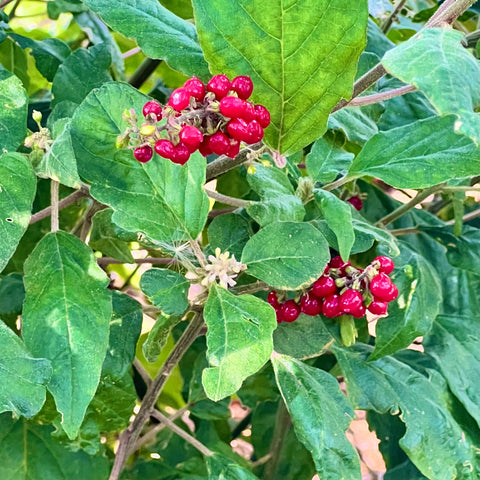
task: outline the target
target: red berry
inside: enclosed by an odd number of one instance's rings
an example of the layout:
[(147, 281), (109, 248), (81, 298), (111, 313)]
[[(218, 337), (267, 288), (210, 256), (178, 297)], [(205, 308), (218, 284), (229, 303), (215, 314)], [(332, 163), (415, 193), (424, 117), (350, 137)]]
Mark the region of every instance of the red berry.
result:
[(250, 102), (244, 101), (244, 109), (241, 116), (245, 121), (250, 122), (256, 119), (256, 113), (254, 107)]
[(147, 162), (151, 159), (153, 155), (153, 151), (151, 147), (147, 145), (146, 145), (139, 147), (134, 150), (134, 156), (136, 160), (142, 163), (146, 163)]
[(143, 110), (143, 116), (147, 118), (149, 114), (153, 114), (158, 122), (162, 117), (162, 108), (160, 104), (158, 102), (154, 101), (149, 101), (144, 105)]
[(205, 85), (198, 78), (194, 77), (185, 82), (183, 88), (188, 92), (190, 96), (194, 97), (196, 101), (203, 101), (206, 91)]
[(365, 316), (366, 312), (366, 308), (364, 304), (362, 303), (357, 309), (351, 312), (350, 312), (353, 317), (357, 318), (361, 318)]
[(263, 138), (264, 134), (263, 130), (259, 123), (255, 120), (254, 120), (249, 123), (247, 127), (249, 135), (249, 140), (245, 143), (252, 144), (259, 142)]
[(247, 123), (241, 118), (237, 118), (230, 121), (227, 125), (227, 131), (229, 135), (233, 138), (237, 139), (237, 140), (246, 142), (250, 139), (250, 135)]
[(383, 256), (379, 256), (374, 259), (374, 263), (377, 260), (380, 264), (379, 272), (384, 273), (388, 275), (394, 270), (394, 263), (389, 257)]
[(213, 153), (209, 145), (209, 138), (208, 136), (204, 136), (204, 140), (202, 142), (199, 147), (199, 152), (205, 157)]
[(214, 75), (210, 80), (207, 85), (207, 90), (214, 93), (217, 99), (220, 100), (227, 95), (231, 88), (231, 83), (226, 75)]
[(330, 268), (344, 268), (351, 265), (349, 261), (345, 262), (344, 262), (342, 258), (339, 255), (332, 258), (329, 263)]
[(325, 317), (332, 318), (340, 315), (343, 313), (340, 307), (339, 302), (339, 295), (334, 294), (327, 297), (324, 299), (322, 307), (322, 313)]
[(310, 316), (315, 316), (320, 314), (322, 310), (322, 301), (311, 294), (307, 293), (301, 297), (300, 302), (301, 311), (306, 314)]
[(156, 142), (154, 149), (155, 148), (156, 153), (164, 158), (170, 159), (170, 160), (174, 158), (175, 154), (175, 150), (174, 146), (171, 141), (163, 139), (161, 139)]
[(234, 158), (238, 155), (240, 148), (240, 143), (237, 139), (231, 138), (229, 140), (230, 144), (229, 148), (225, 154), (227, 156), (230, 158)]
[(179, 143), (174, 147), (175, 151), (173, 158), (171, 159), (173, 163), (184, 165), (188, 160), (190, 156), (190, 152), (188, 148), (182, 143)]
[(201, 131), (197, 128), (193, 126), (187, 126), (183, 126), (180, 132), (179, 137), (182, 143), (188, 148), (190, 152), (193, 152), (199, 147), (203, 140), (203, 135)]
[(314, 283), (311, 288), (312, 293), (317, 297), (323, 298), (336, 293), (337, 289), (334, 279), (326, 276), (322, 276), (316, 281)]
[(398, 290), (385, 273), (379, 273), (370, 281), (369, 288), (372, 294), (377, 298), (384, 301), (389, 302), (395, 299), (398, 295)]
[(238, 95), (241, 99), (245, 99), (249, 98), (252, 93), (253, 89), (253, 83), (249, 76), (238, 76), (233, 79), (231, 83), (231, 87)]
[(267, 301), (270, 305), (276, 309), (279, 308), (280, 305), (278, 301), (278, 297), (276, 291), (273, 290), (269, 292), (267, 296)]
[(266, 107), (262, 105), (255, 105), (254, 108), (255, 108), (256, 116), (255, 118), (262, 128), (267, 128), (270, 123), (270, 114)]
[(226, 117), (231, 118), (235, 118), (242, 117), (243, 119), (243, 114), (247, 105), (250, 105), (246, 101), (236, 97), (232, 96), (225, 96), (220, 102), (220, 112)]
[(168, 102), (168, 105), (178, 112), (187, 108), (190, 102), (190, 95), (185, 88), (178, 88), (173, 91)]
[(288, 300), (280, 306), (279, 313), (280, 311), (280, 317), (283, 321), (288, 322), (292, 322), (297, 319), (300, 314), (300, 306), (293, 300)]
[(345, 200), (349, 203), (358, 211), (360, 211), (363, 207), (363, 200), (358, 196), (353, 196)]
[(222, 131), (218, 131), (209, 137), (209, 146), (212, 152), (218, 155), (222, 155), (226, 153), (230, 147), (230, 143), (228, 138)]
[(367, 309), (372, 313), (376, 315), (385, 315), (387, 312), (388, 307), (387, 303), (379, 300), (374, 299), (370, 304)]
[(358, 310), (362, 306), (363, 302), (363, 298), (361, 294), (358, 290), (350, 289), (345, 290), (340, 296), (339, 304), (341, 309), (346, 313), (352, 313)]

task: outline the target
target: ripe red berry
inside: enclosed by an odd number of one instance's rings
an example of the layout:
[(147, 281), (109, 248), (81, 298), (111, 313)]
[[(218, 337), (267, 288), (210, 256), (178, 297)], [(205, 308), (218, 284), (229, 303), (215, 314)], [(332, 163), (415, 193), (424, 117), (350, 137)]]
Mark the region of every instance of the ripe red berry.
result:
[(218, 155), (222, 155), (226, 153), (230, 147), (230, 143), (228, 138), (222, 131), (218, 131), (209, 137), (209, 146), (212, 152)]
[(394, 300), (398, 295), (398, 291), (395, 286), (391, 281), (389, 277), (384, 273), (379, 273), (370, 281), (369, 288), (372, 294), (377, 298), (384, 301), (388, 302)]
[(337, 289), (334, 279), (326, 276), (322, 276), (316, 281), (314, 283), (311, 288), (312, 293), (317, 297), (323, 298), (336, 293)]
[(239, 140), (230, 137), (229, 141), (230, 145), (229, 148), (225, 154), (227, 156), (230, 158), (234, 158), (238, 155), (240, 148), (240, 144)]
[(255, 105), (254, 108), (256, 113), (256, 117), (255, 118), (262, 128), (267, 128), (270, 123), (270, 114), (266, 107), (262, 105)]
[(357, 318), (361, 318), (365, 316), (366, 312), (366, 308), (364, 304), (362, 303), (357, 309), (351, 312), (350, 312), (353, 317)]
[(134, 150), (134, 156), (136, 160), (142, 163), (146, 163), (147, 162), (151, 159), (153, 155), (153, 151), (151, 147), (147, 145), (146, 145), (139, 147)]
[(384, 273), (388, 275), (394, 270), (394, 263), (389, 257), (383, 256), (379, 256), (374, 259), (374, 262), (378, 261), (380, 265), (379, 272)]
[(172, 162), (177, 164), (184, 165), (188, 160), (190, 156), (190, 152), (189, 149), (182, 143), (178, 143), (174, 148), (174, 155), (172, 159), (171, 158)]
[(307, 293), (301, 297), (300, 302), (300, 307), (302, 312), (310, 316), (315, 316), (320, 314), (322, 310), (322, 301), (316, 297), (312, 294)]
[(363, 200), (358, 196), (353, 196), (345, 200), (349, 203), (358, 211), (360, 211), (363, 207)]
[(154, 101), (149, 101), (144, 105), (143, 110), (143, 114), (146, 119), (149, 114), (150, 114), (154, 115), (157, 121), (161, 120), (162, 116), (162, 108), (161, 106), (158, 102)]
[(174, 158), (175, 154), (175, 150), (174, 146), (171, 141), (163, 139), (159, 139), (155, 144), (155, 147), (154, 147), (157, 154), (164, 158), (170, 159), (171, 160)]
[(194, 77), (185, 82), (183, 88), (188, 92), (190, 96), (194, 97), (196, 101), (203, 101), (206, 91), (205, 85), (198, 78)]
[(339, 295), (334, 294), (327, 297), (324, 299), (322, 307), (322, 313), (325, 317), (332, 318), (341, 315), (343, 312), (340, 307), (339, 302)]
[(230, 136), (240, 141), (248, 142), (250, 138), (250, 134), (249, 132), (248, 125), (242, 118), (238, 118), (230, 121), (227, 125), (227, 131)]
[(198, 149), (203, 140), (203, 135), (201, 131), (196, 127), (187, 125), (182, 127), (182, 129), (179, 134), (179, 137), (182, 143), (188, 148), (191, 153)]
[(187, 108), (190, 102), (190, 95), (185, 88), (178, 88), (173, 91), (168, 102), (168, 105), (178, 112)]
[(231, 118), (235, 118), (242, 117), (247, 105), (250, 105), (246, 101), (236, 97), (232, 96), (225, 96), (220, 102), (220, 112), (226, 117)]
[(388, 306), (386, 302), (383, 302), (379, 300), (374, 299), (370, 304), (367, 309), (372, 313), (376, 315), (385, 315), (387, 312)]
[(220, 100), (227, 95), (231, 88), (231, 83), (226, 75), (214, 75), (210, 80), (207, 85), (207, 90), (214, 93), (217, 99)]
[(272, 290), (274, 291), (270, 291), (267, 296), (267, 301), (273, 308), (278, 309), (280, 306), (278, 299), (278, 297), (276, 291)]
[(244, 99), (248, 99), (252, 93), (253, 89), (253, 83), (250, 77), (246, 76), (237, 76), (232, 80), (231, 84), (231, 88), (238, 94), (239, 98)]
[(288, 300), (282, 304), (279, 309), (280, 315), (283, 321), (288, 322), (292, 322), (297, 319), (300, 314), (300, 306), (293, 300)]
[(363, 302), (363, 298), (361, 294), (358, 290), (350, 289), (345, 290), (340, 296), (339, 305), (342, 310), (346, 313), (352, 313), (358, 310), (362, 306)]
[(344, 268), (351, 265), (349, 261), (345, 262), (344, 262), (342, 258), (339, 255), (332, 258), (329, 263), (330, 268)]
[(259, 123), (255, 120), (254, 120), (249, 123), (248, 124), (247, 128), (249, 136), (249, 140), (245, 143), (252, 144), (259, 142), (263, 138), (264, 134), (263, 130)]
[(199, 147), (199, 152), (205, 157), (213, 153), (209, 145), (209, 138), (208, 136), (204, 136), (204, 140), (202, 142)]
[(255, 109), (253, 105), (247, 101), (244, 101), (244, 109), (241, 116), (246, 122), (250, 122), (256, 119), (256, 114)]

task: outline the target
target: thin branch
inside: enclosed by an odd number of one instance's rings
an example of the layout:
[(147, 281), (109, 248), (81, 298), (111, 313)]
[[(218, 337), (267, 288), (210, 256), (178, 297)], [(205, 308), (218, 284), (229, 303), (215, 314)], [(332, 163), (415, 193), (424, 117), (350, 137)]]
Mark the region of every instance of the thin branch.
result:
[(141, 48), (140, 47), (136, 47), (127, 51), (122, 54), (122, 58), (125, 59), (130, 57), (140, 52), (141, 50)]
[(444, 187), (444, 184), (440, 184), (426, 189), (418, 193), (412, 200), (407, 203), (402, 205), (389, 214), (377, 221), (375, 225), (378, 226), (383, 227), (394, 221), (427, 198), (427, 197), (440, 190)]
[(234, 208), (214, 209), (209, 212), (208, 217), (209, 218), (215, 218), (215, 217), (230, 213), (234, 212), (237, 208), (235, 206)]
[(235, 207), (241, 208), (245, 208), (253, 203), (252, 201), (247, 201), (240, 199), (232, 197), (213, 191), (206, 189), (204, 189), (208, 197), (212, 198), (221, 203)]
[(346, 106), (351, 107), (361, 106), (366, 105), (378, 103), (382, 101), (388, 100), (417, 90), (415, 86), (411, 85), (407, 85), (391, 90), (387, 91), (365, 96), (353, 98)]
[(5, 0), (2, 2), (0, 2), (0, 8), (3, 8), (9, 4), (13, 1), (15, 0)]
[(411, 234), (416, 234), (420, 233), (417, 227), (407, 227), (409, 228), (405, 228), (395, 229), (389, 230), (389, 233), (395, 236), (401, 236)]
[(204, 253), (203, 252), (199, 244), (196, 240), (190, 240), (189, 243), (195, 256), (202, 267), (205, 267), (208, 263)]
[(270, 286), (264, 282), (260, 281), (250, 284), (237, 286), (231, 289), (232, 292), (238, 295), (243, 294), (250, 294), (255, 293), (261, 291), (266, 291), (270, 289)]
[(79, 237), (83, 242), (85, 242), (92, 225), (93, 216), (98, 212), (108, 207), (94, 200), (93, 203), (87, 211), (85, 215)]
[[(74, 203), (78, 200), (89, 195), (88, 188), (81, 187), (83, 188), (76, 191), (71, 194), (58, 202), (58, 210), (65, 208)], [(33, 224), (51, 215), (52, 209), (51, 205), (50, 206), (32, 215), (29, 224)]]
[(171, 430), (195, 448), (201, 453), (206, 456), (211, 456), (215, 453), (199, 441), (174, 423), (167, 417), (157, 410), (152, 412), (152, 416), (163, 423)]
[(50, 195), (51, 193), (51, 232), (57, 232), (59, 229), (59, 181), (51, 180), (50, 188), (51, 188)]
[(132, 86), (136, 88), (140, 88), (155, 70), (161, 62), (163, 60), (156, 59), (146, 58), (134, 73), (129, 80), (129, 82)]
[(346, 183), (347, 183), (353, 179), (347, 176), (347, 177), (340, 178), (340, 179), (325, 185), (321, 188), (324, 190), (330, 191), (343, 185)]
[[(477, 209), (463, 216), (462, 220), (464, 221), (462, 222), (466, 222), (474, 219), (480, 217), (480, 209)], [(454, 225), (455, 221), (454, 219), (446, 222), (445, 223), (446, 225), (450, 225), (448, 226)]]
[(203, 328), (203, 318), (201, 313), (197, 313), (190, 322), (157, 375), (148, 388), (139, 411), (131, 425), (121, 434), (113, 468), (110, 475), (109, 480), (118, 480), (128, 457), (132, 451), (139, 437), (141, 430), (147, 422), (154, 409), (158, 398), (166, 382), (172, 371), (181, 359), (190, 346), (199, 335)]
[[(147, 257), (145, 258), (140, 258), (134, 259), (134, 264), (142, 264), (163, 265), (175, 265), (179, 263), (177, 259), (171, 258), (165, 258)], [(102, 257), (97, 259), (97, 264), (100, 266), (105, 266), (111, 264), (128, 264), (128, 263), (115, 259), (111, 257)]]
[(381, 27), (381, 29), (383, 33), (387, 33), (399, 13), (407, 1), (408, 0), (399, 0), (395, 6), (394, 9)]
[(15, 17), (16, 11), (21, 1), (22, 0), (16, 0), (16, 1), (11, 10), (9, 13), (9, 20), (11, 20)]
[(447, 186), (442, 188), (442, 191), (447, 192), (453, 192), (458, 191), (462, 192), (475, 191), (480, 191), (480, 187), (468, 186)]
[(270, 453), (268, 453), (265, 455), (251, 464), (252, 468), (255, 468), (265, 464), (266, 463), (272, 458), (272, 454)]
[(140, 361), (136, 358), (133, 361), (133, 365), (141, 377), (147, 387), (150, 385), (151, 381), (152, 381), (150, 376), (146, 370), (145, 370)]

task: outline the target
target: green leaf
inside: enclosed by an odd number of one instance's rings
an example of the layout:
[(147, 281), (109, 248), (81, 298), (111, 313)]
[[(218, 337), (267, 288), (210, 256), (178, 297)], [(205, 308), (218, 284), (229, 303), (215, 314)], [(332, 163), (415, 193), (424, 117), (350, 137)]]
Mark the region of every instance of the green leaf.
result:
[(171, 331), (180, 321), (182, 317), (176, 316), (169, 316), (160, 314), (158, 317), (153, 327), (148, 334), (148, 336), (142, 346), (142, 350), (145, 358), (149, 363), (155, 363), (161, 353), (167, 342), (168, 336), (170, 335)]
[(451, 179), (466, 177), (478, 173), (478, 150), (470, 139), (455, 132), (456, 116), (451, 115), (444, 117), (433, 117), (422, 120), (377, 134), (368, 141), (353, 162), (348, 174), (352, 179), (367, 175), (376, 177), (397, 188), (423, 188), (438, 184)]
[(207, 80), (209, 76), (209, 71), (197, 38), (197, 33), (193, 24), (178, 17), (164, 7), (156, 0), (142, 0), (141, 5), (135, 0), (126, 0), (122, 2), (122, 8), (118, 9), (116, 5), (109, 0), (85, 0), (84, 3), (101, 16), (104, 21), (113, 29), (127, 37), (134, 38), (147, 56), (151, 58), (163, 59), (173, 68), (187, 75), (195, 75)]
[(258, 480), (254, 474), (245, 468), (239, 465), (230, 459), (218, 454), (211, 455), (205, 458), (208, 471), (208, 480)]
[(26, 135), (28, 97), (20, 79), (5, 69), (0, 64), (0, 104), (2, 107), (0, 110), (0, 152), (10, 151), (14, 152), (23, 141)]
[(40, 241), (25, 262), (25, 276), (24, 280), (26, 293), (22, 321), (22, 334), (28, 349), (36, 356), (49, 359), (52, 363), (53, 373), (48, 389), (55, 399), (57, 409), (63, 414), (62, 427), (72, 440), (77, 434), (86, 409), (92, 398), (98, 385), (101, 370), (108, 346), (109, 327), (112, 311), (110, 292), (107, 288), (109, 281), (104, 272), (98, 267), (90, 249), (76, 237), (63, 232), (50, 233)]
[(208, 329), (206, 336), (208, 349), (207, 354), (210, 367), (203, 371), (202, 382), (207, 396), (212, 400), (217, 401), (236, 392), (247, 377), (257, 372), (268, 360), (273, 349), (272, 333), (276, 326), (275, 313), (269, 305), (260, 299), (250, 295), (235, 296), (219, 286), (213, 285), (210, 292), (204, 311), (204, 316)]
[(366, 27), (368, 14), (366, 1), (338, 0), (332, 3), (327, 0), (308, 0), (301, 3), (257, 0), (242, 0), (233, 2), (229, 0), (193, 0), (199, 38), (212, 72), (230, 75), (250, 75), (255, 86), (253, 100), (265, 105), (271, 113), (272, 124), (266, 131), (266, 141), (274, 148), (284, 153), (294, 153), (310, 143), (324, 133), (330, 111), (341, 98), (350, 98), (358, 59), (366, 40)]
[(15, 251), (20, 240), (24, 234), (28, 226), (31, 216), (32, 204), (35, 196), (36, 186), (36, 181), (34, 173), (30, 163), (25, 156), (17, 153), (4, 153), (0, 158), (0, 238), (2, 239), (0, 243), (0, 271), (2, 271)]
[(210, 246), (213, 251), (218, 247), (223, 252), (227, 251), (238, 259), (240, 258), (244, 247), (250, 237), (250, 229), (248, 221), (243, 217), (235, 213), (231, 213), (218, 216), (213, 219), (208, 228), (208, 237)]
[(347, 107), (339, 110), (330, 116), (328, 120), (328, 128), (334, 130), (341, 130), (349, 140), (360, 145), (364, 145), (371, 138), (378, 133), (378, 128), (375, 119), (372, 119), (365, 107)]
[(31, 417), (37, 413), (45, 402), (46, 390), (45, 385), (49, 380), (52, 373), (52, 369), (49, 361), (43, 358), (32, 358), (21, 339), (8, 327), (0, 319), (0, 343), (2, 347), (0, 359), (0, 412), (11, 411), (18, 415)]
[(23, 277), (19, 274), (13, 273), (0, 278), (0, 316), (19, 315), (22, 310), (22, 306), (25, 295), (25, 291), (23, 283)]
[(135, 263), (131, 253), (127, 242), (132, 241), (136, 241), (138, 236), (133, 233), (128, 232), (117, 226), (112, 220), (113, 209), (105, 209), (96, 213), (92, 219), (92, 228), (90, 236), (89, 244), (92, 249), (101, 251), (105, 256), (109, 256), (126, 263)]
[(441, 478), (474, 478), (478, 476), (472, 469), (472, 464), (476, 465), (475, 452), (465, 439), (462, 430), (449, 412), (443, 392), (436, 384), (408, 365), (390, 356), (372, 362), (365, 360), (373, 348), (366, 345), (357, 345), (348, 349), (339, 347), (334, 344), (333, 349), (345, 377), (349, 397), (356, 408), (371, 410), (381, 413), (396, 414), (401, 411), (400, 419), (406, 424), (406, 433), (399, 442), (401, 447), (420, 471), (430, 479)]
[(112, 221), (121, 228), (133, 232), (140, 232), (157, 241), (170, 242), (194, 238), (203, 230), (208, 215), (209, 201), (203, 189), (206, 165), (205, 159), (198, 153), (193, 154), (185, 166), (180, 166), (155, 154), (153, 159), (146, 164), (142, 164), (134, 159), (131, 150), (117, 150), (115, 146), (117, 136), (128, 127), (122, 117), (125, 108), (133, 108), (140, 113), (147, 98), (132, 87), (119, 83), (109, 83), (91, 93), (77, 109), (72, 121), (72, 140), (80, 175), (92, 184), (90, 194), (99, 201), (112, 207), (114, 211)]
[(480, 93), (478, 87), (480, 83), (480, 65), (471, 53), (460, 44), (464, 34), (456, 30), (436, 28), (423, 30), (419, 34), (386, 53), (381, 62), (388, 72), (406, 83), (414, 85), (423, 92), (440, 115), (455, 114), (459, 117), (455, 125), (455, 129), (471, 137), (478, 146), (480, 142), (480, 115), (473, 113), (474, 109), (480, 102)]
[(35, 167), (36, 175), (42, 178), (50, 178), (72, 188), (79, 188), (82, 183), (78, 174), (75, 156), (73, 150), (70, 133), (70, 119), (60, 119), (54, 123), (52, 131), (53, 131), (54, 142), (40, 161)]
[(183, 275), (167, 269), (153, 268), (144, 273), (141, 278), (140, 287), (150, 300), (156, 307), (160, 308), (168, 315), (182, 315), (188, 307), (188, 290), (190, 285)]
[(435, 358), (452, 391), (480, 426), (480, 384), (473, 380), (480, 378), (480, 344), (478, 336), (478, 319), (474, 316), (438, 315), (433, 324), (432, 329), (424, 340), (423, 344), (426, 352)]
[(333, 341), (332, 335), (323, 322), (320, 316), (311, 317), (302, 313), (295, 322), (289, 323), (283, 322), (279, 324), (273, 335), (274, 343), (274, 348), (276, 352), (299, 359), (306, 359), (322, 355), (331, 345)]
[(91, 47), (87, 50), (82, 48), (78, 49), (69, 56), (58, 69), (53, 80), (52, 89), (53, 100), (52, 101), (52, 107), (61, 101), (68, 100), (80, 104), (90, 91), (112, 80), (108, 71), (111, 64), (111, 57), (107, 44), (99, 44)]
[(395, 258), (395, 270), (390, 276), (400, 292), (397, 299), (389, 305), (388, 316), (379, 319), (376, 328), (376, 344), (371, 360), (393, 353), (411, 344), (416, 337), (424, 335), (430, 330), (432, 323), (439, 312), (442, 296), (441, 287), (436, 270), (432, 266), (424, 257), (411, 248), (405, 242), (399, 241), (401, 255)]
[(59, 67), (71, 53), (69, 46), (61, 40), (57, 38), (46, 38), (43, 40), (39, 41), (17, 34), (11, 34), (10, 36), (23, 48), (30, 48), (32, 51), (32, 55), (35, 59), (36, 66), (39, 72), (50, 82), (52, 82), (56, 72)]
[(306, 365), (299, 361), (287, 356), (275, 354), (272, 359), (278, 386), (291, 417), (298, 438), (312, 454), (320, 478), (328, 480), (337, 480), (342, 479), (349, 480), (361, 477), (359, 460), (355, 450), (345, 436), (345, 432), (348, 428), (354, 415), (353, 409), (341, 391), (335, 377), (325, 371)]
[(331, 192), (319, 189), (314, 189), (314, 195), (315, 199), (330, 229), (335, 233), (341, 257), (347, 262), (353, 245), (355, 241), (355, 235), (352, 223), (352, 206), (348, 203), (341, 200)]
[(255, 234), (247, 243), (244, 248), (241, 262), (247, 265), (248, 273), (276, 288), (284, 290), (297, 290), (311, 285), (322, 273), (330, 257), (328, 245), (323, 235), (311, 225), (305, 223), (283, 222), (277, 222), (268, 225)]
[(305, 161), (308, 175), (314, 180), (324, 184), (335, 180), (339, 174), (345, 175), (349, 168), (354, 156), (352, 153), (347, 152), (340, 147), (332, 140), (322, 137), (315, 141), (310, 152), (306, 157)]
[(66, 446), (61, 444), (52, 437), (53, 427), (38, 425), (22, 419), (13, 420), (9, 414), (2, 414), (0, 418), (0, 456), (3, 460), (0, 464), (0, 478), (7, 480), (28, 480), (33, 479), (46, 480), (103, 480), (108, 477), (109, 463), (105, 456), (93, 457), (83, 452), (73, 452)]
[(255, 166), (255, 172), (247, 175), (247, 180), (250, 186), (260, 197), (261, 201), (252, 204), (246, 208), (248, 214), (258, 223), (262, 226), (266, 225), (275, 221), (302, 221), (305, 215), (305, 211), (301, 199), (295, 195), (293, 187), (288, 179), (287, 175), (281, 170), (275, 167), (266, 167), (260, 164)]

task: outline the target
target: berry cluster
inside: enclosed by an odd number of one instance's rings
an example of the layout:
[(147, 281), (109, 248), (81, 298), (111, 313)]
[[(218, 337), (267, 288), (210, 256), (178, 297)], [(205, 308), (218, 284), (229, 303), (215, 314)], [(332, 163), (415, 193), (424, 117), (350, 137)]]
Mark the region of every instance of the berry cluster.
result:
[[(173, 91), (166, 106), (162, 107), (157, 101), (148, 101), (142, 109), (145, 121), (138, 130), (134, 155), (139, 162), (146, 163), (153, 157), (153, 149), (159, 155), (181, 165), (187, 162), (191, 154), (197, 150), (204, 156), (214, 153), (234, 158), (239, 152), (241, 141), (249, 145), (259, 142), (264, 137), (264, 130), (270, 123), (270, 112), (262, 105), (256, 105), (248, 101), (253, 89), (252, 80), (247, 76), (237, 76), (231, 82), (226, 75), (214, 75), (206, 85), (194, 77), (186, 81), (184, 86)], [(160, 126), (156, 124), (164, 117), (166, 124)]]
[(392, 282), (389, 275), (394, 269), (394, 262), (387, 256), (377, 256), (364, 270), (353, 267), (350, 262), (344, 262), (339, 255), (331, 259), (324, 272), (300, 298), (298, 302), (292, 299), (281, 302), (276, 291), (269, 292), (267, 299), (268, 303), (275, 309), (278, 323), (283, 322), (292, 322), (297, 319), (301, 312), (311, 316), (315, 316), (321, 314), (329, 318), (338, 317), (347, 313), (356, 318), (361, 318), (365, 315), (367, 310), (376, 315), (383, 315), (387, 313), (388, 303), (396, 299), (398, 295), (398, 289)]

